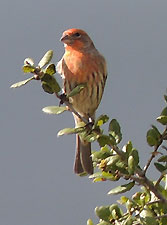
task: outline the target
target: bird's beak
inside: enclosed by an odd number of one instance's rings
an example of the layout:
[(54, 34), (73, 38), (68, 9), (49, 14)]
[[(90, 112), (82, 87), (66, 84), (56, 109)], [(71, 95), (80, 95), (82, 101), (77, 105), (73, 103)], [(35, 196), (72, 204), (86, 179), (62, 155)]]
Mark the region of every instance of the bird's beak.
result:
[(61, 39), (60, 40), (61, 42), (68, 43), (69, 41), (70, 40), (68, 35), (62, 35)]

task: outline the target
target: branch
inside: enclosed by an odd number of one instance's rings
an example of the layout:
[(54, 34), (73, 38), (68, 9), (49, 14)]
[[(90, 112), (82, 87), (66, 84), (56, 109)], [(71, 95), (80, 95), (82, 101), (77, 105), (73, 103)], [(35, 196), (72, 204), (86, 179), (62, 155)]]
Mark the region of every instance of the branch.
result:
[(161, 174), (161, 175), (157, 181), (155, 185), (155, 187), (159, 187), (158, 186), (163, 178), (164, 178), (164, 174)]
[(136, 175), (137, 173), (138, 177), (134, 176), (131, 176), (132, 179), (142, 185), (147, 189), (151, 191), (157, 198), (161, 200), (161, 202), (167, 204), (167, 201), (158, 190), (156, 186), (154, 186), (152, 182), (147, 178), (143, 172), (145, 171), (142, 170), (137, 168), (136, 171)]
[[(164, 203), (167, 204), (167, 201), (159, 192), (156, 186), (154, 186), (152, 182), (145, 176), (145, 171), (144, 171), (138, 167), (135, 170), (136, 175), (131, 175), (130, 178), (135, 181), (139, 183), (139, 184), (143, 186), (147, 189), (154, 193), (154, 195)], [(127, 164), (127, 162), (125, 160), (123, 152), (116, 146), (111, 146), (114, 151), (121, 157), (121, 160)]]
[[(74, 109), (72, 105), (69, 101), (65, 94), (63, 94), (59, 95), (58, 93), (54, 92), (57, 98), (61, 100), (60, 101), (63, 105), (63, 103), (68, 107), (70, 111), (74, 114), (86, 124), (90, 123), (89, 122), (88, 120), (83, 117)], [(35, 81), (36, 80), (40, 80), (40, 79), (44, 74), (43, 70), (42, 72), (40, 68), (36, 68), (34, 72), (33, 71)]]

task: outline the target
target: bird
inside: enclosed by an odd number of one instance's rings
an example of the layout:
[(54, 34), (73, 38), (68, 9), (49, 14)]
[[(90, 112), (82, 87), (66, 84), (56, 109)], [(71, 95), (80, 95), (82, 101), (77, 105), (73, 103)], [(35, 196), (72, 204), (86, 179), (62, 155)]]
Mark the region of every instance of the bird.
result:
[[(107, 76), (107, 68), (106, 61), (102, 54), (99, 53), (90, 37), (84, 30), (75, 28), (71, 28), (63, 32), (62, 36), (60, 40), (64, 44), (65, 52), (61, 60), (57, 63), (56, 70), (61, 76), (63, 80), (63, 90), (64, 94), (68, 95), (75, 87), (81, 84), (86, 84), (85, 88), (84, 88), (77, 94), (73, 96), (69, 99), (75, 111), (76, 111), (84, 118), (89, 121), (95, 121), (95, 113), (100, 103), (103, 94)], [(78, 134), (76, 134), (76, 149), (74, 165), (74, 173), (80, 175), (85, 173), (88, 174), (93, 174), (94, 171), (91, 154), (91, 143), (85, 140)], [(75, 128), (82, 120), (73, 113), (75, 124)]]

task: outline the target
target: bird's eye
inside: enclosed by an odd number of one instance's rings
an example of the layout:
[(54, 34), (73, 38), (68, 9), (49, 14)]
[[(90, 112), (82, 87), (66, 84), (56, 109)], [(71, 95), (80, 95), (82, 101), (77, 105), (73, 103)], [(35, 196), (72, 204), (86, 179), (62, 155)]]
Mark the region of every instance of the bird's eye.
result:
[(80, 37), (81, 35), (81, 34), (77, 32), (77, 33), (74, 34), (75, 37)]

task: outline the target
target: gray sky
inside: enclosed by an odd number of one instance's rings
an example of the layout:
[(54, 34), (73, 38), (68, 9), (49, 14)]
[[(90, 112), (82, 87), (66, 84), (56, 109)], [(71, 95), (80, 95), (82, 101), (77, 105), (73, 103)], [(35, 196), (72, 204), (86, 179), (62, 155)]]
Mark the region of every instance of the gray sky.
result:
[(121, 125), (124, 139), (122, 145), (131, 139), (135, 147), (140, 151), (143, 166), (151, 150), (146, 143), (145, 134), (164, 106), (163, 97), (167, 87), (167, 4), (167, 0), (129, 0), (125, 1), (117, 0), (90, 0), (79, 1), (75, 0), (50, 0), (46, 1), (2, 0), (0, 4), (0, 23), (1, 30), (0, 41), (1, 79), (0, 86), (1, 96), (0, 100), (1, 112), (1, 126), (0, 189), (0, 225), (53, 225), (57, 224), (62, 225), (70, 224), (71, 225), (86, 224), (87, 219), (91, 217), (95, 222), (94, 209), (97, 205), (112, 204), (117, 198), (105, 195), (109, 190), (117, 184), (113, 182), (107, 182), (94, 184), (87, 178), (81, 178), (73, 174), (73, 162), (75, 146), (75, 136), (57, 137), (57, 133), (61, 128), (73, 126), (73, 119), (69, 112), (58, 116), (53, 116), (42, 113), (41, 109), (48, 105), (57, 105), (58, 101), (54, 96), (44, 93), (41, 88), (39, 82), (34, 82), (22, 88), (15, 90), (8, 89), (11, 84), (29, 77), (21, 72), (23, 61), (26, 57), (31, 57), (38, 61), (47, 50), (54, 49), (54, 63), (61, 58), (64, 51), (63, 45), (59, 41), (62, 33), (65, 29), (75, 27), (86, 30), (94, 41), (96, 46), (105, 57), (108, 63), (108, 69), (109, 73), (105, 93), (97, 114), (107, 113), (112, 118), (117, 118)]

